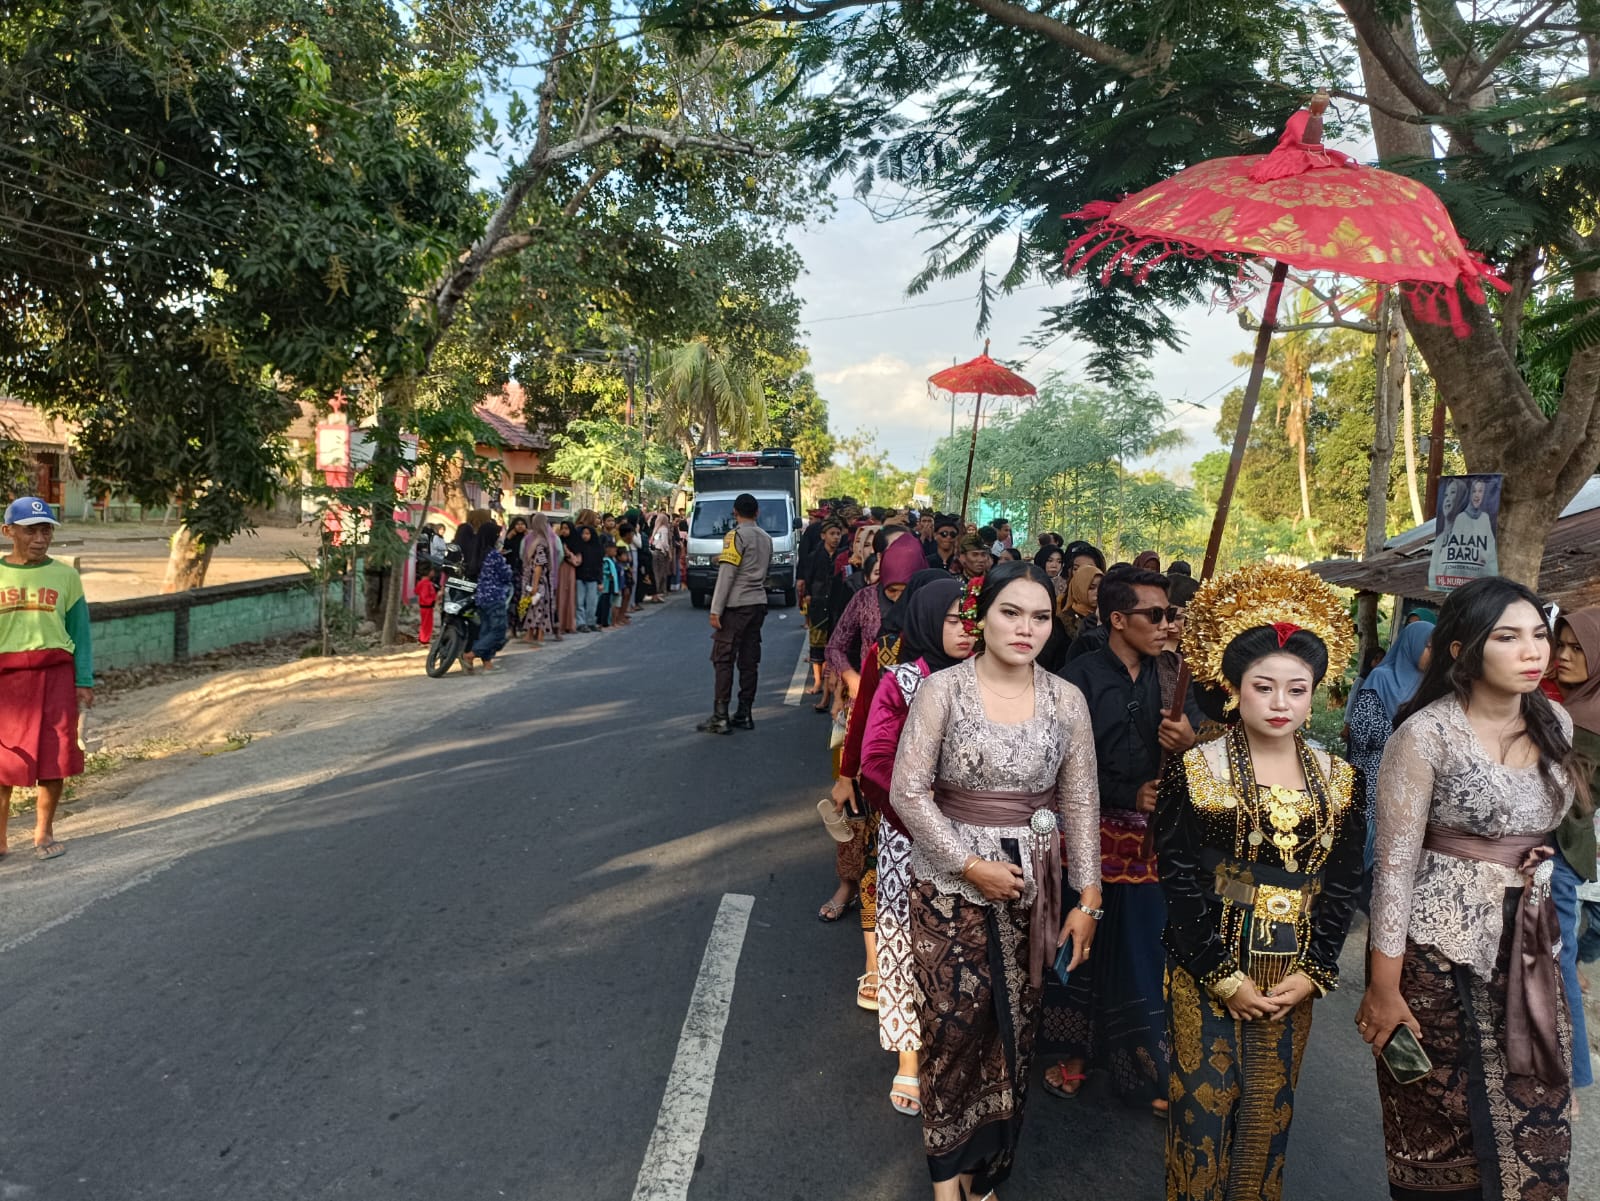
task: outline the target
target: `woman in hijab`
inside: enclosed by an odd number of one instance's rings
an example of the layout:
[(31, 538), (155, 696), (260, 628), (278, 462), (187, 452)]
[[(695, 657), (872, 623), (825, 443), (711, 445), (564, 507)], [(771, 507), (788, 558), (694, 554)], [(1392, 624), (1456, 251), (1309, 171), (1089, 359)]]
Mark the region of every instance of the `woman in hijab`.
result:
[[(863, 672), (874, 677), (884, 661), (879, 637), (886, 617), (919, 571), (928, 571), (919, 540), (903, 529), (896, 534), (878, 559), (878, 577), (850, 600), (829, 638), (825, 660), (843, 683), (851, 702), (832, 795), (837, 807), (853, 794), (855, 777), (859, 772), (859, 752), (870, 696), (862, 697)], [(876, 962), (876, 825), (871, 820), (865, 824), (860, 873), (861, 922), (866, 944), (866, 971), (858, 981), (857, 1002), (864, 1009), (877, 1010), (878, 977)], [(870, 566), (863, 576), (873, 581)]]
[(1151, 549), (1138, 554), (1133, 562), (1133, 566), (1142, 570), (1149, 570), (1159, 573), (1161, 570), (1159, 554)]
[(1068, 582), (1061, 614), (1069, 638), (1075, 640), (1099, 624), (1097, 609), (1099, 587), (1104, 571), (1089, 562), (1079, 566), (1072, 572)]
[[(1562, 616), (1557, 623), (1554, 657), (1563, 703), (1573, 721), (1573, 749), (1589, 771), (1590, 805), (1576, 805), (1556, 832), (1560, 854), (1555, 857), (1551, 885), (1560, 923), (1562, 977), (1572, 1019), (1573, 1087), (1582, 1089), (1593, 1084), (1582, 993), (1577, 973), (1578, 951), (1579, 887), (1596, 880), (1596, 840), (1592, 812), (1594, 796), (1600, 792), (1600, 607), (1589, 607)], [(1579, 1107), (1575, 1095), (1573, 1105), (1575, 1117)]]
[(541, 645), (547, 634), (552, 641), (560, 641), (560, 635), (555, 631), (556, 593), (553, 571), (555, 559), (552, 553), (551, 533), (547, 519), (543, 513), (534, 513), (523, 543), (522, 600), (527, 602), (522, 624), (526, 641), (534, 645)]
[(890, 804), (888, 795), (901, 733), (917, 690), (925, 678), (970, 656), (976, 637), (959, 615), (965, 587), (942, 569), (918, 573), (896, 607), (903, 630), (896, 640), (896, 662), (871, 698), (860, 754), (862, 791), (878, 812), (876, 969), (879, 977), (878, 1006), (880, 1046), (900, 1056), (890, 1095), (891, 1106), (904, 1115), (920, 1115), (919, 1058), (921, 1044), (910, 940), (910, 838)]
[(859, 687), (864, 652), (876, 642), (886, 613), (918, 571), (926, 569), (919, 542), (901, 532), (881, 555), (879, 577), (875, 587), (864, 587), (848, 603), (832, 631), (825, 654), (825, 662), (844, 682), (849, 696), (854, 697)]
[(669, 517), (664, 513), (659, 513), (654, 519), (649, 543), (655, 586), (655, 592), (652, 598), (653, 603), (665, 603), (666, 595), (670, 588), (672, 536)]
[(1364, 777), (1367, 824), (1366, 870), (1371, 873), (1376, 832), (1377, 782), (1384, 749), (1393, 730), (1397, 714), (1416, 692), (1431, 657), (1430, 644), (1434, 626), (1425, 622), (1414, 622), (1403, 627), (1381, 663), (1369, 672), (1350, 712), (1347, 759)]
[(557, 523), (553, 548), (556, 554), (556, 595), (557, 635), (563, 635), (576, 632), (576, 572), (577, 556), (569, 549), (574, 533), (572, 525), (568, 520)]

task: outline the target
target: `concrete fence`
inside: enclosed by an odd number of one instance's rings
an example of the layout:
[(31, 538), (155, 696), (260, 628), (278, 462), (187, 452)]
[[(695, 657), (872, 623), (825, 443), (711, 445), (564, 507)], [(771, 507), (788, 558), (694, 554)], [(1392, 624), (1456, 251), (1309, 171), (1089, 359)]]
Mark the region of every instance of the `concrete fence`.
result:
[[(308, 574), (302, 573), (239, 583), (211, 586), (175, 594), (89, 604), (95, 666), (99, 670), (177, 662), (237, 645), (316, 631), (319, 624), (319, 599)], [(330, 586), (329, 606), (343, 606), (346, 602), (339, 581)], [(349, 600), (359, 603), (360, 572), (355, 573), (358, 596)]]

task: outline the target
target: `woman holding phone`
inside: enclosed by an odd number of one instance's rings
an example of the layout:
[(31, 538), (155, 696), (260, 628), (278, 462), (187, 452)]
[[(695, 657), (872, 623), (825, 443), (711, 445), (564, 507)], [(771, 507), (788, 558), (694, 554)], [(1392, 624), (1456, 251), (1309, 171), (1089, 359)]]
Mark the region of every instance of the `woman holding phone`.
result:
[(1386, 749), (1380, 773), (1368, 987), (1357, 1016), (1358, 1031), (1383, 1061), (1377, 1066), (1392, 1198), (1495, 1196), (1510, 1201), (1561, 1201), (1566, 1198), (1571, 1145), (1570, 1028), (1555, 955), (1559, 924), (1550, 893), (1554, 832), (1582, 787), (1573, 762), (1572, 719), (1540, 691), (1551, 657), (1552, 636), (1539, 598), (1523, 585), (1495, 576), (1465, 584), (1446, 599), (1432, 637), (1432, 660)]
[(1316, 688), (1331, 666), (1341, 671), (1356, 647), (1352, 625), (1339, 594), (1307, 571), (1259, 563), (1203, 583), (1189, 604), (1184, 642), (1196, 683), (1225, 687), (1232, 719), (1224, 736), (1169, 760), (1158, 797), (1154, 828), (1161, 886), (1167, 900), (1167, 1010), (1173, 1061), (1169, 1078), (1167, 1193), (1169, 1201), (1279, 1200), (1282, 1190), (1296, 1086), (1316, 999), (1338, 985), (1339, 959), (1361, 885), (1366, 826), (1362, 787), (1356, 769), (1308, 743), (1303, 734)]
[[(1035, 663), (1051, 634), (1055, 597), (1047, 575), (1032, 563), (1003, 563), (987, 574), (973, 617), (977, 656), (928, 676), (912, 701), (892, 773), (891, 803), (911, 839), (910, 931), (922, 1045), (921, 1096), (923, 1135), (936, 1201), (983, 1201), (1007, 1177), (1014, 1157), (1040, 1009), (1044, 970), (1069, 941), (1072, 967), (1088, 958), (1100, 907), (1099, 811), (1092, 725), (1081, 691)], [(1065, 827), (1066, 873), (1081, 899), (1063, 918), (1061, 911), (1062, 842), (1058, 824)]]

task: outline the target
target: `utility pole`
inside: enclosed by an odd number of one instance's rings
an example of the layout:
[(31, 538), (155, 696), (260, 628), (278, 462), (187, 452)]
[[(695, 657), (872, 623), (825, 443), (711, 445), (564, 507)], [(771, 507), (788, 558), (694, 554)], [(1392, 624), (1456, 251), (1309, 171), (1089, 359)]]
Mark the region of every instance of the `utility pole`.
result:
[(633, 420), (635, 401), (635, 384), (638, 372), (639, 358), (639, 347), (630, 344), (624, 351), (623, 360), (623, 368), (628, 391), (625, 413), (625, 425), (631, 427)]

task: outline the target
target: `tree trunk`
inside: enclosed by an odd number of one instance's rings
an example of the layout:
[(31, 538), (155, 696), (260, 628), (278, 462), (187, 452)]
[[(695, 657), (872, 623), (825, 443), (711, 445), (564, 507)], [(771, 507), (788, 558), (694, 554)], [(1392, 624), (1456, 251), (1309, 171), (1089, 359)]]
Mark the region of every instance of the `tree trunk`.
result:
[(1309, 492), (1307, 465), (1307, 450), (1305, 437), (1303, 432), (1298, 444), (1298, 470), (1301, 499), (1302, 515), (1308, 540), (1313, 550), (1318, 546), (1314, 530)]
[(168, 594), (195, 589), (203, 586), (214, 548), (187, 525), (181, 525), (170, 540), (170, 552), (162, 592)]
[(1395, 345), (1390, 355), (1398, 359), (1398, 364), (1390, 366), (1394, 377), (1398, 381), (1401, 404), (1401, 436), (1404, 448), (1408, 496), (1414, 525), (1420, 525), (1426, 519), (1419, 486), (1414, 410), (1410, 371), (1406, 353), (1404, 326), (1397, 313), (1392, 328)]
[[(1373, 449), (1370, 457), (1367, 490), (1367, 520), (1364, 543), (1364, 557), (1370, 558), (1380, 552), (1386, 539), (1388, 498), (1395, 441), (1395, 416), (1397, 403), (1393, 357), (1400, 344), (1395, 332), (1400, 326), (1398, 311), (1399, 299), (1392, 290), (1386, 290), (1380, 313), (1379, 331), (1374, 340), (1375, 391)], [(1361, 656), (1378, 643), (1377, 613), (1379, 596), (1374, 593), (1360, 592), (1357, 598), (1357, 622)]]
[[(1502, 474), (1499, 563), (1501, 573), (1536, 588), (1544, 544), (1557, 514), (1600, 465), (1600, 347), (1574, 353), (1556, 415), (1547, 418), (1515, 365), (1515, 346), (1507, 347), (1490, 309), (1462, 299), (1465, 336), (1406, 314), (1406, 324), (1450, 412), (1470, 472)], [(1387, 161), (1435, 157), (1429, 127), (1387, 117), (1374, 107), (1370, 115), (1379, 157)], [(1358, 46), (1367, 94), (1378, 104), (1402, 112), (1415, 112), (1363, 41)], [(1399, 47), (1416, 59), (1415, 29), (1408, 21), (1389, 30)], [(1578, 298), (1600, 294), (1600, 280), (1584, 271), (1574, 281)]]

